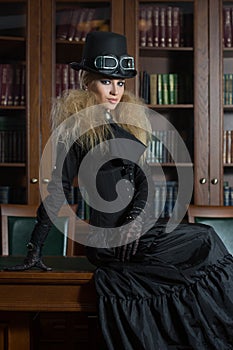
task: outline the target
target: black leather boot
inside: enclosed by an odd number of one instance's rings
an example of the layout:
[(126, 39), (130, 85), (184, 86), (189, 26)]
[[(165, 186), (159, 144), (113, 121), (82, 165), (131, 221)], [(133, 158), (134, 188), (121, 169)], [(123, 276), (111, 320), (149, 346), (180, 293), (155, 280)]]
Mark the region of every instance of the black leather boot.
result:
[(41, 257), (41, 253), (44, 242), (46, 239), (49, 231), (51, 227), (51, 225), (45, 225), (39, 224), (37, 223), (32, 233), (31, 239), (29, 243), (27, 245), (28, 251), (27, 255), (22, 264), (4, 268), (4, 270), (11, 271), (20, 271), (27, 270), (33, 268), (37, 268), (41, 269), (45, 271), (49, 271), (53, 269), (51, 268), (46, 266), (43, 262)]

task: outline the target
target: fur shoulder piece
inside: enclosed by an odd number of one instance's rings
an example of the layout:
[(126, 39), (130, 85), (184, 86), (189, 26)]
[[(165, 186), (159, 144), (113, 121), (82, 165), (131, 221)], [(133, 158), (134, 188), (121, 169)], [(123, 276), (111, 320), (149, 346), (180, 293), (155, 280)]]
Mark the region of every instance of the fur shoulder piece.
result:
[(52, 128), (53, 130), (57, 128), (64, 120), (86, 108), (92, 106), (96, 104), (96, 99), (94, 94), (90, 92), (82, 90), (66, 90), (61, 97), (59, 97), (54, 101), (51, 112)]

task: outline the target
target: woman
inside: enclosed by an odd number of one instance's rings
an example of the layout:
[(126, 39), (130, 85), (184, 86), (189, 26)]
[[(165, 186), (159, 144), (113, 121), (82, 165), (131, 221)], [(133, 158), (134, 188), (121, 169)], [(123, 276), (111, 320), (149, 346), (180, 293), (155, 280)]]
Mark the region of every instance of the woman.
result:
[[(153, 196), (150, 175), (144, 160), (150, 129), (146, 116), (140, 109), (140, 102), (124, 90), (125, 79), (132, 78), (136, 75), (133, 59), (127, 53), (125, 37), (115, 33), (93, 32), (87, 36), (81, 63), (71, 62), (72, 69), (80, 70), (81, 90), (69, 92), (56, 102), (52, 112), (54, 128), (57, 132), (58, 148), (56, 165), (48, 188), (49, 194), (38, 209), (37, 223), (28, 246), (29, 250), (23, 265), (11, 268), (19, 270), (37, 267), (48, 270), (41, 259), (41, 250), (52, 222), (63, 202), (63, 191), (68, 197), (74, 176), (79, 173), (86, 156), (90, 153), (91, 161), (85, 162), (84, 171), (80, 177), (91, 198), (90, 232), (86, 243), (87, 257), (96, 265), (95, 278), (99, 304), (99, 320), (107, 349), (140, 350), (169, 349), (224, 350), (233, 348), (233, 258), (210, 226), (180, 224), (171, 233), (166, 232), (166, 225), (154, 219), (151, 213)], [(137, 105), (137, 116), (132, 115), (131, 107)], [(93, 183), (93, 177), (89, 174), (96, 174), (96, 192)], [(116, 187), (123, 178), (122, 188)], [(125, 119), (124, 114), (130, 115), (130, 119)]]

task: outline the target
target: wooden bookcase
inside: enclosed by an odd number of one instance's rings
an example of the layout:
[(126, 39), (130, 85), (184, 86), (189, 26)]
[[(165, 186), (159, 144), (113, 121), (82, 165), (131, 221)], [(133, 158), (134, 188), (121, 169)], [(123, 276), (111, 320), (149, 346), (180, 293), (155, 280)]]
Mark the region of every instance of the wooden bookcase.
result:
[[(232, 162), (223, 163), (224, 130), (232, 130), (232, 104), (224, 104), (223, 80), (224, 74), (231, 73), (231, 66), (233, 58), (233, 48), (223, 48), (223, 8), (227, 6), (233, 7), (233, 1), (211, 0), (180, 0), (176, 1), (126, 0), (91, 1), (43, 0), (39, 1), (15, 0), (6, 1), (0, 0), (1, 17), (23, 15), (23, 30), (16, 33), (0, 34), (1, 47), (0, 52), (0, 63), (16, 61), (24, 63), (26, 67), (26, 106), (0, 106), (0, 116), (15, 117), (25, 120), (26, 157), (24, 162), (1, 162), (0, 186), (25, 187), (25, 198), (21, 197), (22, 201), (36, 204), (40, 202), (39, 181), (39, 167), (41, 155), (50, 135), (50, 113), (51, 103), (56, 94), (56, 63), (66, 64), (81, 57), (83, 43), (66, 40), (56, 40), (56, 13), (64, 8), (85, 7), (109, 7), (109, 29), (121, 33), (125, 33), (128, 39), (128, 52), (135, 56), (138, 72), (145, 70), (151, 73), (166, 74), (171, 72), (180, 74), (184, 72), (193, 77), (191, 99), (170, 105), (149, 104), (150, 108), (167, 118), (184, 137), (191, 156), (190, 164), (173, 164), (166, 162), (162, 165), (168, 180), (176, 180), (176, 168), (187, 167), (194, 169), (194, 181), (193, 202), (197, 204), (224, 204), (224, 183), (228, 181), (229, 187), (233, 186)], [(179, 47), (142, 47), (139, 42), (139, 26), (140, 6), (178, 7), (191, 18), (191, 39), (186, 37), (186, 43)], [(127, 81), (127, 88), (139, 94), (140, 83), (139, 74), (137, 79)], [(48, 179), (45, 166), (42, 170), (42, 187), (46, 188)], [(157, 165), (152, 165), (153, 170), (156, 174)]]
[[(199, 204), (224, 205), (224, 185), (226, 181), (230, 188), (233, 184), (232, 162), (225, 164), (223, 160), (223, 151), (224, 145), (223, 130), (232, 130), (232, 104), (224, 104), (223, 96), (224, 88), (223, 83), (224, 73), (232, 73), (233, 48), (224, 48), (223, 41), (223, 7), (232, 7), (233, 1), (186, 0), (174, 1), (161, 0), (157, 1), (138, 1), (126, 0), (126, 12), (133, 7), (135, 15), (131, 14), (131, 21), (125, 21), (125, 27), (126, 35), (132, 43), (131, 45), (138, 63), (138, 70), (147, 70), (151, 73), (169, 73), (171, 67), (179, 71), (193, 72), (193, 99), (191, 104), (163, 105), (149, 106), (170, 119), (179, 131), (179, 125), (189, 128), (193, 128), (193, 135), (189, 134), (189, 147), (192, 139), (191, 154), (194, 173), (194, 180), (193, 203)], [(140, 5), (165, 7), (170, 6), (174, 7), (178, 6), (186, 13), (192, 13), (193, 19), (193, 43), (178, 48), (144, 47), (140, 46), (139, 39), (138, 22), (140, 14)], [(173, 173), (172, 165), (163, 164), (164, 170), (168, 179)], [(139, 80), (131, 87), (139, 94)]]
[[(0, 106), (0, 117), (8, 119), (11, 124), (15, 119), (23, 125), (24, 133), (23, 157), (11, 158), (16, 153), (10, 148), (14, 147), (18, 150), (17, 139), (13, 141), (14, 145), (12, 145), (12, 135), (10, 144), (5, 142), (5, 152), (10, 153), (10, 158), (2, 159), (0, 165), (0, 186), (11, 187), (10, 197), (16, 188), (21, 190), (13, 200), (25, 203), (34, 203), (39, 201), (38, 181), (38, 166), (40, 158), (40, 53), (40, 31), (37, 30), (40, 28), (40, 5), (37, 0), (27, 1), (13, 1), (0, 1), (1, 24), (0, 43), (1, 41), (0, 58), (0, 63), (20, 64), (25, 66), (25, 80), (26, 84), (25, 89), (25, 104), (22, 106), (17, 106), (5, 104)], [(1, 143), (1, 149), (3, 153), (3, 143)], [(11, 127), (10, 133), (15, 128)]]

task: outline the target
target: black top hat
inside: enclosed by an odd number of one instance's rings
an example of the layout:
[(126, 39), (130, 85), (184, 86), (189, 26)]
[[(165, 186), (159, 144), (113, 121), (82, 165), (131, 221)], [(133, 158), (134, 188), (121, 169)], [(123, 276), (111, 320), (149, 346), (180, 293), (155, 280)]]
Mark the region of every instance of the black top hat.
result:
[(134, 67), (134, 57), (127, 55), (127, 48), (126, 37), (117, 33), (96, 31), (97, 32), (91, 32), (87, 34), (83, 52), (81, 63), (73, 62), (69, 64), (73, 69), (78, 70), (82, 69), (83, 70), (101, 74), (104, 75), (115, 78), (121, 78), (125, 79), (130, 78), (136, 76), (137, 72)]

